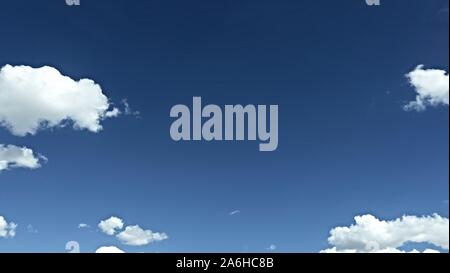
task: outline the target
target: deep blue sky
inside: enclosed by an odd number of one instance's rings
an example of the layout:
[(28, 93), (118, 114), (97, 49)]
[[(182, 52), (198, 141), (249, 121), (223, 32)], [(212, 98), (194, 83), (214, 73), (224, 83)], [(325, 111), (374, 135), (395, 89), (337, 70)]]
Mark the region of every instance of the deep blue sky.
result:
[[(103, 131), (97, 134), (68, 128), (43, 131), (32, 137), (14, 137), (0, 127), (0, 143), (28, 146), (49, 158), (48, 163), (38, 170), (16, 169), (0, 173), (0, 215), (19, 224), (17, 236), (12, 239), (0, 239), (0, 251), (63, 251), (68, 240), (78, 240), (83, 251), (92, 251), (101, 245), (116, 245), (127, 251), (263, 251), (272, 243), (281, 251), (316, 251), (326, 248), (329, 229), (338, 225), (349, 225), (355, 215), (370, 213), (386, 220), (406, 214), (418, 215), (436, 213), (448, 217), (449, 146), (448, 107), (431, 108), (422, 113), (402, 111), (402, 106), (415, 96), (404, 75), (418, 65), (448, 70), (448, 0), (383, 1), (380, 7), (368, 7), (363, 0), (345, 1), (237, 1), (131, 1), (81, 0), (81, 7), (67, 7), (63, 0), (36, 1), (16, 0), (0, 0), (0, 67), (6, 64), (38, 66), (51, 65), (74, 79), (88, 77), (100, 83), (105, 93), (116, 103), (126, 97), (134, 110), (140, 111), (141, 118), (126, 116), (105, 121)], [(177, 103), (190, 104), (193, 96), (202, 96), (204, 103), (225, 104), (279, 104), (279, 146), (276, 152), (260, 153), (256, 142), (204, 142), (176, 143), (171, 140), (169, 109)], [(82, 222), (94, 226), (111, 215), (121, 216), (127, 223), (165, 232), (170, 236), (169, 240), (143, 247), (125, 247), (113, 238), (96, 231), (78, 230), (77, 225)], [(31, 224), (40, 232), (26, 233), (27, 224)], [(228, 216), (232, 210), (241, 210), (240, 214)]]

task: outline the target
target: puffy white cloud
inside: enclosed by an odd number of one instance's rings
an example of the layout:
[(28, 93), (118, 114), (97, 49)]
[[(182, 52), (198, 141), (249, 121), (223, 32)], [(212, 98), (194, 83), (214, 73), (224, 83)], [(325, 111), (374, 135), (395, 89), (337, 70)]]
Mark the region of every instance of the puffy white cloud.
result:
[[(134, 225), (132, 226), (128, 226), (122, 231), (116, 235), (116, 238), (120, 240), (124, 244), (134, 246), (141, 246), (149, 244), (153, 242), (160, 241), (164, 240), (169, 238), (166, 233), (154, 232), (150, 230), (146, 230), (142, 229), (139, 225)], [(113, 216), (108, 219), (102, 221), (97, 225), (103, 232), (109, 235), (115, 235), (117, 231), (123, 230), (124, 224), (123, 220), (117, 217)]]
[(97, 253), (125, 253), (124, 251), (114, 246), (103, 246), (99, 248), (94, 252)]
[(123, 220), (117, 217), (112, 216), (112, 217), (109, 218), (105, 220), (102, 220), (98, 225), (99, 228), (105, 233), (109, 235), (114, 235), (117, 230), (121, 230), (122, 229), (124, 225)]
[(146, 245), (154, 242), (163, 240), (168, 239), (168, 236), (164, 233), (153, 232), (150, 230), (144, 230), (137, 225), (133, 226), (127, 226), (124, 231), (117, 234), (117, 238), (123, 243), (127, 245), (138, 246)]
[(47, 159), (40, 155), (36, 155), (31, 149), (24, 147), (19, 147), (12, 145), (6, 145), (0, 144), (0, 172), (7, 169), (12, 168), (24, 168), (35, 169), (41, 167), (41, 161), (46, 161)]
[(118, 116), (120, 112), (117, 108), (112, 109), (107, 97), (103, 93), (101, 87), (90, 79), (81, 79), (77, 81), (61, 74), (57, 69), (47, 66), (36, 68), (28, 66), (15, 66), (7, 65), (0, 69), (0, 126), (6, 127), (13, 134), (18, 136), (33, 135), (40, 129), (67, 125), (67, 121), (72, 121), (75, 129), (86, 129), (92, 132), (97, 132), (102, 129), (101, 122), (105, 118)]
[(13, 222), (9, 222), (9, 224), (3, 216), (0, 216), (0, 237), (7, 238), (14, 237), (16, 234), (16, 230), (17, 226), (18, 225)]
[[(449, 249), (449, 219), (435, 214), (431, 216), (424, 216), (420, 217), (414, 216), (406, 216), (393, 220), (388, 221), (380, 220), (371, 215), (355, 216), (355, 223), (348, 227), (338, 227), (331, 229), (328, 241), (334, 247), (321, 251), (325, 253), (341, 252), (345, 253), (384, 252), (404, 252), (399, 249), (406, 243), (426, 243), (435, 245), (444, 249)], [(427, 249), (425, 253), (436, 252), (436, 250)]]
[(424, 69), (424, 65), (420, 65), (406, 75), (410, 83), (415, 88), (416, 94), (416, 100), (410, 102), (404, 106), (404, 110), (412, 110), (421, 111), (425, 110), (427, 106), (449, 105), (449, 76), (446, 71), (437, 69)]

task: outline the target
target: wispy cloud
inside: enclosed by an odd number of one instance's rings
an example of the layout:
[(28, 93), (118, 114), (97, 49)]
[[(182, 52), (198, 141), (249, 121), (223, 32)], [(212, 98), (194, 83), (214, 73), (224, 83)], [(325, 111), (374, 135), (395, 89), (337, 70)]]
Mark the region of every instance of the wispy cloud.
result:
[(27, 232), (32, 233), (38, 233), (38, 230), (37, 229), (32, 226), (34, 225), (28, 224), (27, 227)]
[(123, 109), (125, 115), (130, 115), (135, 116), (139, 118), (140, 116), (140, 112), (138, 111), (133, 110), (130, 106), (127, 99), (122, 99), (122, 103), (124, 107), (124, 111)]
[(78, 226), (79, 229), (85, 229), (90, 228), (90, 225), (89, 225), (85, 223), (80, 223)]

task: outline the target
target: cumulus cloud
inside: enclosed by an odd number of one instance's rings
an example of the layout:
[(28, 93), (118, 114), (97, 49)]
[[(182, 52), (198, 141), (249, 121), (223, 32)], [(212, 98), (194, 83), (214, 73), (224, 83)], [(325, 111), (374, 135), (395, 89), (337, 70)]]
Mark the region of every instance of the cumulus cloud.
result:
[(3, 216), (0, 216), (0, 238), (11, 238), (15, 236), (16, 234), (16, 230), (17, 226), (18, 225), (13, 222), (9, 222), (9, 224)]
[[(116, 235), (115, 237), (120, 240), (120, 242), (126, 245), (136, 246), (140, 246), (147, 245), (151, 243), (168, 239), (167, 233), (154, 232), (150, 230), (145, 230), (138, 225), (134, 225), (126, 226), (124, 230), (122, 230), (124, 227), (124, 221), (117, 217), (113, 216), (108, 219), (102, 221), (97, 225), (103, 232), (109, 235)], [(116, 234), (119, 230), (120, 232)]]
[(116, 107), (112, 109), (108, 99), (104, 94), (100, 85), (89, 79), (75, 80), (67, 76), (62, 75), (57, 69), (47, 66), (36, 68), (28, 66), (15, 66), (7, 65), (0, 69), (0, 126), (4, 126), (13, 134), (17, 136), (34, 135), (38, 130), (66, 125), (68, 121), (72, 122), (74, 128), (88, 130), (95, 133), (102, 129), (101, 121), (106, 118), (115, 117), (121, 113)]
[(99, 248), (94, 252), (97, 253), (125, 253), (124, 251), (114, 246), (103, 246)]
[(0, 144), (0, 172), (7, 169), (12, 168), (22, 168), (35, 169), (41, 167), (41, 162), (48, 160), (44, 156), (36, 155), (31, 149), (24, 147), (19, 147), (12, 145), (6, 145)]
[(137, 225), (133, 226), (127, 226), (124, 231), (117, 234), (117, 238), (123, 243), (127, 245), (138, 246), (146, 245), (154, 242), (163, 240), (168, 239), (168, 236), (164, 233), (153, 232), (150, 230), (144, 230)]
[[(393, 220), (386, 221), (378, 219), (371, 215), (355, 216), (355, 223), (348, 227), (338, 227), (331, 229), (328, 241), (334, 247), (321, 251), (324, 253), (334, 253), (338, 252), (345, 253), (388, 252), (394, 252), (398, 253), (403, 252), (400, 248), (409, 242), (414, 243), (428, 243), (447, 250), (449, 249), (449, 219), (435, 214), (431, 216), (424, 216), (420, 217), (414, 216), (406, 216)], [(424, 251), (429, 253), (438, 251), (430, 249)], [(417, 250), (412, 251), (417, 253)]]
[(410, 102), (404, 106), (404, 110), (409, 110), (424, 111), (429, 106), (438, 106), (440, 105), (449, 106), (449, 76), (446, 71), (437, 69), (424, 69), (424, 65), (419, 65), (412, 71), (407, 74), (406, 75), (411, 85), (414, 87), (417, 94), (415, 101)]
[(122, 229), (124, 225), (123, 220), (117, 217), (112, 216), (109, 219), (103, 220), (98, 224), (98, 226), (102, 232), (103, 232), (109, 235), (113, 235), (115, 234), (117, 230), (121, 230)]

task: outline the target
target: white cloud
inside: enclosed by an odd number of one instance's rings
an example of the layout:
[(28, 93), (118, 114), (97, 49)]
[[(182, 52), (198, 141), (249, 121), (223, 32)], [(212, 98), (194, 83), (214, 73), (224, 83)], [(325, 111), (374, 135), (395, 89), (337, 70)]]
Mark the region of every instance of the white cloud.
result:
[(446, 71), (437, 69), (423, 69), (424, 65), (420, 65), (406, 75), (410, 83), (415, 88), (416, 94), (416, 100), (410, 102), (404, 106), (404, 110), (409, 110), (424, 111), (428, 105), (429, 106), (449, 105), (449, 76)]
[(232, 211), (228, 214), (231, 216), (235, 215), (240, 213), (240, 210), (235, 210), (233, 211)]
[(440, 253), (439, 251), (432, 249), (427, 249), (422, 252), (419, 251), (415, 249), (411, 251), (405, 251), (395, 248), (389, 248), (371, 251), (359, 251), (355, 249), (343, 249), (339, 250), (335, 247), (321, 251), (321, 253)]
[(124, 225), (123, 220), (117, 217), (112, 216), (109, 219), (103, 220), (98, 224), (98, 227), (105, 233), (109, 235), (114, 235), (117, 230), (121, 230), (122, 229)]
[[(348, 227), (338, 227), (331, 229), (328, 241), (334, 247), (321, 251), (325, 253), (336, 252), (352, 253), (365, 252), (404, 252), (399, 249), (406, 243), (427, 243), (449, 250), (449, 219), (435, 214), (431, 216), (424, 216), (420, 217), (414, 216), (406, 216), (393, 220), (388, 221), (380, 220), (371, 215), (355, 216), (355, 223)], [(428, 249), (426, 252), (432, 252), (437, 250)]]
[(104, 116), (107, 118), (113, 118), (118, 116), (122, 113), (121, 112), (118, 108), (113, 108), (113, 109), (107, 112), (106, 112)]
[(89, 225), (84, 223), (80, 223), (78, 226), (78, 228), (82, 229), (85, 228), (90, 228), (90, 226)]
[(12, 145), (6, 145), (0, 144), (0, 172), (7, 169), (12, 168), (24, 168), (35, 169), (41, 167), (41, 161), (48, 161), (45, 157), (40, 155), (36, 155), (32, 150), (25, 147), (19, 147)]
[(124, 114), (126, 115), (130, 115), (139, 117), (141, 112), (137, 111), (132, 110), (127, 100), (128, 99), (122, 99), (122, 103), (124, 106)]
[[(154, 232), (150, 230), (146, 230), (142, 229), (139, 225), (134, 225), (132, 226), (128, 226), (122, 231), (116, 235), (116, 238), (120, 240), (124, 244), (134, 246), (141, 246), (149, 244), (155, 242), (164, 240), (169, 238), (166, 233)], [(103, 232), (109, 235), (115, 235), (117, 231), (123, 230), (124, 224), (123, 220), (117, 217), (113, 216), (108, 219), (101, 221), (98, 226)]]
[(168, 239), (168, 236), (164, 233), (153, 232), (150, 230), (144, 230), (137, 225), (133, 226), (127, 226), (124, 231), (117, 234), (117, 238), (123, 243), (127, 245), (138, 246), (146, 245), (154, 242), (163, 240)]
[(86, 129), (92, 132), (99, 132), (102, 128), (101, 121), (106, 118), (118, 116), (120, 112), (117, 108), (111, 109), (108, 99), (103, 93), (101, 87), (90, 79), (81, 79), (77, 81), (61, 74), (57, 69), (47, 66), (39, 68), (33, 68), (29, 66), (15, 66), (7, 65), (0, 69), (0, 126), (4, 126), (13, 134), (17, 136), (34, 135), (40, 129), (64, 126), (67, 121), (72, 121), (75, 129)]
[(125, 253), (124, 251), (114, 246), (103, 246), (99, 248), (94, 252), (97, 253)]
[(0, 216), (0, 239), (1, 237), (6, 238), (11, 238), (15, 236), (16, 234), (16, 230), (17, 226), (18, 225), (13, 222), (9, 222), (9, 224), (3, 216)]

